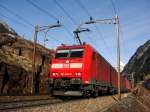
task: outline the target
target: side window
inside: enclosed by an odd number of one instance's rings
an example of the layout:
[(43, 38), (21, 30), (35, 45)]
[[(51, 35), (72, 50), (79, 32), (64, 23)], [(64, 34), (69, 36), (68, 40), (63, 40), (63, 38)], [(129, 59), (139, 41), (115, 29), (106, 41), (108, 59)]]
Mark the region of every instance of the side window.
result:
[(95, 60), (96, 58), (96, 53), (94, 51), (93, 54), (92, 59)]

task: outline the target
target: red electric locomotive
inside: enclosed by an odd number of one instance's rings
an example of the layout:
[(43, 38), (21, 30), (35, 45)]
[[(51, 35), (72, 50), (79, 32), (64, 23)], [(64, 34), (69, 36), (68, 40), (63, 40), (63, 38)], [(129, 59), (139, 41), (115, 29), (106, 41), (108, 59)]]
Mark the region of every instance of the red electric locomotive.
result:
[[(63, 45), (57, 48), (56, 51), (55, 56), (52, 60), (52, 63), (50, 69), (50, 85), (52, 89), (52, 94), (54, 95), (67, 96), (79, 96), (84, 95), (88, 96), (90, 95), (95, 97), (99, 94), (112, 92), (113, 93), (117, 91), (117, 72), (97, 51), (88, 44), (82, 44), (84, 45), (79, 45), (67, 46)], [(123, 77), (123, 83), (121, 84), (121, 88), (122, 92), (127, 90), (126, 86), (126, 82), (125, 82)]]

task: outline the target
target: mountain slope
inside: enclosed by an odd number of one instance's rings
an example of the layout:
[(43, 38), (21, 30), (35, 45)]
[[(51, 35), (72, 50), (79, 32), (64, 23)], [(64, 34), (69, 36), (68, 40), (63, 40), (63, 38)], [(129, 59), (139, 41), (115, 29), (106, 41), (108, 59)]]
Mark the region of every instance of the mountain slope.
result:
[(131, 58), (125, 67), (122, 73), (124, 74), (128, 74), (129, 76), (130, 78), (132, 73), (135, 79), (135, 82), (140, 82), (138, 81), (143, 80), (146, 75), (150, 74), (150, 40), (147, 41), (147, 42), (139, 47), (135, 53)]

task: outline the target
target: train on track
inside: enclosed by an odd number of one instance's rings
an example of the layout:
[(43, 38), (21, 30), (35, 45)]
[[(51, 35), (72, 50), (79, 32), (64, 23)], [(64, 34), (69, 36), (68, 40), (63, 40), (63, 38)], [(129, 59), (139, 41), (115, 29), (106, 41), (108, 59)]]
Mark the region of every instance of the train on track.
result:
[[(51, 90), (53, 95), (60, 96), (91, 96), (95, 97), (99, 95), (99, 94), (110, 93), (117, 93), (117, 81), (118, 83), (117, 71), (99, 54), (91, 45), (87, 44), (81, 44), (83, 45), (78, 45), (68, 46), (64, 45), (57, 47), (56, 51), (55, 52), (55, 56), (52, 60), (52, 62), (50, 66), (50, 76), (49, 81)], [(121, 77), (121, 92), (126, 92), (130, 90), (130, 84), (126, 77), (122, 76)]]

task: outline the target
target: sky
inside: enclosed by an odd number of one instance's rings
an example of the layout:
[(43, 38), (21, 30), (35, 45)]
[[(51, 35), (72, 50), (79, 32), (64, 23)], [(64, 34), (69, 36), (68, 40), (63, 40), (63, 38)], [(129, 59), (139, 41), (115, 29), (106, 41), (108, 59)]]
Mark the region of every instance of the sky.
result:
[[(58, 19), (63, 26), (58, 28), (50, 29), (47, 34), (47, 38), (46, 47), (54, 49), (62, 43), (68, 45), (78, 44), (74, 38), (73, 32), (82, 22), (89, 21), (90, 15), (94, 20), (109, 19), (114, 18), (116, 14), (119, 16), (120, 26), (120, 36), (121, 58), (121, 63), (126, 64), (139, 46), (143, 44), (150, 39), (150, 0), (0, 0), (0, 20), (4, 21), (8, 24), (20, 35), (29, 40), (33, 41), (34, 29), (35, 25), (44, 26), (49, 25), (53, 25), (57, 24)], [(90, 32), (84, 32), (80, 34), (81, 40), (87, 43), (92, 45), (109, 63), (116, 67), (116, 30), (114, 24), (102, 24), (98, 23), (96, 24), (88, 25), (84, 25), (81, 27), (90, 29)], [(43, 45), (43, 31), (38, 34), (38, 43)]]

